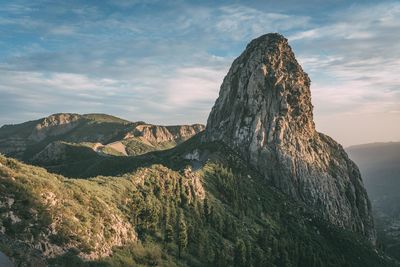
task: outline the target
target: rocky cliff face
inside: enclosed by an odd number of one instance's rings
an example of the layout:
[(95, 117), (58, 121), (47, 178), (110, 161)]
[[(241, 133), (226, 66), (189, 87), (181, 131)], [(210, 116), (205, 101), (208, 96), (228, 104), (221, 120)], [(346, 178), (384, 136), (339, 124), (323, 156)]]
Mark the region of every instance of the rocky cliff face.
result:
[(221, 86), (220, 93), (207, 122), (205, 141), (221, 141), (235, 149), (277, 187), (296, 199), (302, 201), (322, 215), (326, 219), (337, 225), (363, 234), (374, 242), (375, 235), (369, 199), (364, 188), (358, 168), (348, 157), (341, 145), (327, 136), (317, 132), (314, 125), (310, 89), (310, 79), (298, 63), (286, 39), (278, 34), (267, 34), (253, 40), (233, 63)]
[(153, 145), (162, 143), (171, 142), (176, 142), (178, 143), (188, 139), (198, 133), (204, 130), (205, 126), (200, 124), (189, 125), (167, 126), (152, 125), (146, 124), (136, 126), (134, 130), (128, 133), (125, 137), (126, 139), (132, 137), (139, 137), (143, 140)]
[(80, 120), (82, 120), (82, 116), (78, 114), (61, 113), (59, 114), (55, 114), (44, 118), (41, 122), (37, 124), (29, 137), (29, 139), (33, 140), (37, 142), (41, 141), (47, 138), (52, 136), (56, 136), (64, 134), (70, 131), (79, 125)]

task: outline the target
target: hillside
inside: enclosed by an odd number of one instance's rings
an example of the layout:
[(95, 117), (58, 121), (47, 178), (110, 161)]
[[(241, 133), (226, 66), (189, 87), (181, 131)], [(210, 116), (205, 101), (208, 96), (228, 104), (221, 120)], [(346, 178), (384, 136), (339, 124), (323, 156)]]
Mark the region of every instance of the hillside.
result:
[[(299, 203), (295, 202), (266, 183), (260, 174), (251, 168), (230, 149), (217, 143), (200, 145), (196, 138), (175, 148), (174, 157), (169, 151), (170, 163), (153, 164), (149, 167), (139, 167), (134, 171), (118, 177), (100, 176), (86, 180), (70, 179), (49, 173), (43, 169), (23, 164), (4, 157), (0, 158), (1, 208), (2, 228), (1, 250), (19, 263), (35, 262), (42, 266), (132, 266), (136, 264), (171, 266), (228, 266), (240, 260), (243, 266), (267, 266), (277, 266), (347, 266), (392, 266), (389, 261), (377, 253), (367, 239), (336, 227), (310, 211)], [(187, 166), (175, 171), (167, 166), (178, 162), (184, 166), (184, 158), (191, 154), (193, 147), (208, 158), (202, 167), (194, 171)]]
[(151, 151), (161, 150), (171, 148), (196, 134), (204, 129), (203, 125), (162, 126), (147, 124), (143, 122), (131, 122), (112, 116), (104, 114), (87, 114), (83, 115), (66, 113), (59, 113), (37, 120), (15, 125), (5, 125), (0, 128), (0, 153), (59, 172), (58, 170), (69, 168), (76, 165), (88, 166), (92, 163), (100, 160), (104, 157), (115, 156), (134, 156), (144, 154)]
[(366, 188), (371, 199), (379, 236), (382, 240), (388, 253), (399, 259), (400, 259), (400, 167), (400, 142), (390, 142), (388, 143), (376, 143), (353, 146), (346, 149), (352, 159), (356, 162), (359, 167), (364, 179)]

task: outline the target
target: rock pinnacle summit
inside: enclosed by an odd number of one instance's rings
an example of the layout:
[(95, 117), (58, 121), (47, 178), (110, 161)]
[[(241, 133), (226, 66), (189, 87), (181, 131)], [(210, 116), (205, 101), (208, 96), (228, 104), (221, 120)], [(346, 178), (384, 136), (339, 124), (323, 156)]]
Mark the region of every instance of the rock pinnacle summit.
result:
[(286, 38), (276, 32), (258, 37), (251, 41), (243, 52), (233, 63), (221, 86), (219, 96), (209, 116), (204, 137), (206, 141), (220, 141), (240, 152), (243, 157), (278, 188), (288, 195), (304, 203), (335, 225), (363, 234), (375, 243), (375, 234), (371, 212), (371, 206), (357, 166), (349, 159), (342, 146), (329, 137), (316, 131), (313, 119), (313, 107), (311, 102), (310, 79), (298, 63)]

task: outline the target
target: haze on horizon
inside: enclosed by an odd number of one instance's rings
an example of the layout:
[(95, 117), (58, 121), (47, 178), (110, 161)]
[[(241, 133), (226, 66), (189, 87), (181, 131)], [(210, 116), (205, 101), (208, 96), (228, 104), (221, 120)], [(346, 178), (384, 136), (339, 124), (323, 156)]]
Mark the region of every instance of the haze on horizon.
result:
[(205, 123), (212, 106), (217, 98), (220, 85), (232, 62), (252, 39), (268, 32), (279, 32), (287, 38), (298, 60), (310, 77), (315, 121), (318, 130), (331, 136), (345, 146), (378, 141), (400, 141), (400, 23), (400, 3), (396, 1), (354, 1), (350, 4), (343, 0), (276, 1), (217, 1), (144, 1), (80, 1), (66, 2), (17, 0), (0, 2), (0, 125), (18, 123), (61, 112), (88, 113), (106, 113), (134, 121), (142, 120), (150, 123), (171, 124)]

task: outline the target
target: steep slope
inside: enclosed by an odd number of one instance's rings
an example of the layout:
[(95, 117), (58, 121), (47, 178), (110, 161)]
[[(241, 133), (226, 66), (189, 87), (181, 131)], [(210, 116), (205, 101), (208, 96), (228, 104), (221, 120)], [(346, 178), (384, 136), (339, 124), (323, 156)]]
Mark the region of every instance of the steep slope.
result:
[(391, 255), (400, 260), (400, 167), (400, 142), (390, 142), (386, 143), (376, 143), (353, 146), (346, 148), (347, 153), (358, 165), (364, 179), (366, 188), (371, 199), (378, 236), (385, 247), (386, 251)]
[(219, 96), (208, 119), (205, 140), (212, 141), (221, 141), (236, 150), (276, 186), (289, 195), (305, 203), (322, 214), (324, 218), (339, 226), (361, 233), (375, 243), (375, 235), (370, 204), (357, 167), (349, 158), (341, 146), (329, 137), (316, 131), (313, 119), (309, 78), (298, 63), (286, 39), (278, 34), (267, 34), (253, 40), (233, 63), (221, 86)]

